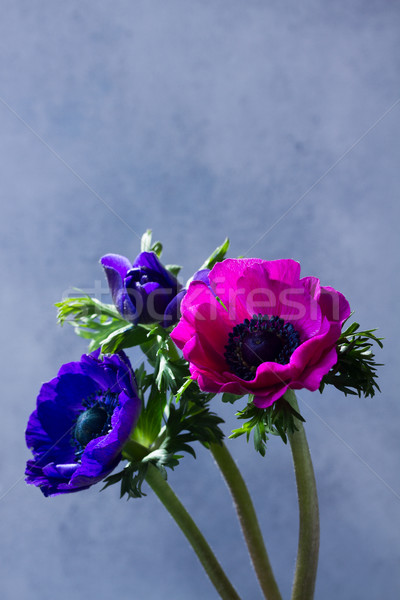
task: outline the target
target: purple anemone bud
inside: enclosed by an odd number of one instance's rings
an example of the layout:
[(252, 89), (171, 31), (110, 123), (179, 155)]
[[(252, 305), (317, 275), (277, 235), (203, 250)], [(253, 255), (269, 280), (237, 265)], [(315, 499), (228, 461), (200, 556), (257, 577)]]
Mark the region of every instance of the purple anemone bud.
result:
[[(123, 318), (135, 324), (141, 323), (164, 322), (166, 309), (170, 303), (176, 296), (182, 287), (176, 278), (163, 266), (154, 252), (141, 252), (132, 264), (127, 258), (114, 254), (108, 254), (102, 257), (100, 261), (105, 271), (114, 304)], [(168, 324), (174, 324), (175, 321)]]

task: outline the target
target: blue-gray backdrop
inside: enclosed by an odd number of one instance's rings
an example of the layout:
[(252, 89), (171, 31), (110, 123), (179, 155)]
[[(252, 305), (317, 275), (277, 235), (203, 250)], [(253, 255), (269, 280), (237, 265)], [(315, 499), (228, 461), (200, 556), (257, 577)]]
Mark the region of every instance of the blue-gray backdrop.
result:
[[(72, 496), (47, 499), (23, 482), (24, 463), (30, 455), (24, 445), (24, 428), (41, 383), (53, 377), (63, 362), (77, 359), (86, 347), (68, 328), (57, 328), (53, 304), (75, 286), (104, 294), (105, 284), (98, 260), (103, 253), (114, 252), (134, 257), (139, 249), (139, 235), (150, 226), (165, 245), (164, 259), (183, 264), (186, 279), (227, 234), (232, 240), (231, 256), (292, 257), (301, 262), (303, 275), (315, 275), (345, 293), (363, 327), (377, 326), (386, 339), (381, 374), (382, 394), (372, 399), (345, 398), (335, 391), (299, 394), (315, 466), (321, 505), (321, 551), (316, 600), (396, 598), (400, 594), (399, 543), (400, 486), (399, 473), (399, 396), (395, 381), (399, 354), (399, 271), (400, 7), (398, 2), (377, 0), (347, 2), (234, 0), (118, 0), (106, 2), (3, 0), (0, 27), (1, 316), (1, 363), (2, 373), (0, 592), (5, 600), (135, 599), (139, 600), (216, 598), (216, 594), (183, 537), (152, 493), (140, 501), (119, 501), (117, 487), (99, 493), (99, 486)], [(264, 460), (242, 438), (229, 445), (244, 473), (257, 507), (274, 568), (286, 599), (289, 595), (297, 542), (297, 507), (290, 452), (279, 439), (272, 439)], [(188, 457), (170, 477), (171, 484), (198, 521), (244, 600), (261, 599), (235, 520), (231, 500), (209, 455), (200, 449), (197, 461)], [(215, 402), (227, 420), (226, 432), (233, 426), (232, 410)]]

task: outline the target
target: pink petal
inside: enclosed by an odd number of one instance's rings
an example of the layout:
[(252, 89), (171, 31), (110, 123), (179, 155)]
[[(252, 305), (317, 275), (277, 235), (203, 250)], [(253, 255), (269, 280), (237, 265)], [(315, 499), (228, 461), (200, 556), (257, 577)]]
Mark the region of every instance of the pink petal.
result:
[(223, 357), (225, 346), (228, 342), (228, 335), (236, 323), (229, 320), (228, 314), (215, 297), (208, 286), (202, 282), (197, 281), (191, 283), (181, 306), (182, 316), (180, 321), (171, 333), (171, 337), (178, 347), (182, 349), (187, 341), (196, 333), (202, 334), (213, 348), (217, 352)]
[(321, 323), (321, 311), (316, 300), (311, 297), (308, 290), (300, 282), (295, 282), (289, 285), (288, 283), (271, 279), (265, 270), (263, 265), (258, 264), (247, 269), (245, 275), (238, 280), (239, 289), (238, 300), (246, 309), (247, 314), (251, 317), (255, 314), (259, 314), (271, 316), (278, 316), (286, 322), (292, 323), (300, 335), (302, 341), (318, 333)]
[(305, 370), (298, 380), (291, 383), (289, 387), (292, 389), (298, 389), (305, 388), (311, 391), (316, 391), (319, 387), (322, 379), (337, 362), (337, 355), (336, 348), (332, 348), (323, 355), (317, 365), (311, 366)]
[[(244, 305), (238, 299), (238, 294), (239, 290), (238, 281), (247, 268), (263, 262), (261, 259), (228, 259), (216, 264), (211, 271), (209, 277), (212, 290), (221, 300), (226, 307), (229, 313), (230, 319), (238, 323), (243, 322), (245, 318), (251, 318), (251, 314), (249, 315)], [(249, 288), (245, 287), (243, 293)]]
[(281, 384), (277, 384), (276, 386), (270, 387), (267, 391), (263, 392), (256, 392), (253, 402), (256, 407), (261, 408), (266, 408), (270, 406), (281, 397), (284, 395), (289, 386)]
[(192, 372), (192, 378), (196, 379), (199, 386), (202, 391), (214, 393), (220, 393), (221, 387), (225, 384), (216, 381), (214, 377), (211, 377), (206, 373), (198, 371)]
[(319, 279), (315, 277), (309, 276), (310, 277), (305, 277), (300, 280), (300, 282), (304, 288), (308, 291), (311, 297), (315, 299), (318, 299), (320, 294), (320, 288), (321, 288)]
[(281, 281), (290, 284), (294, 284), (298, 283), (300, 276), (300, 270), (301, 268), (298, 262), (291, 259), (279, 259), (281, 260), (264, 261), (265, 268), (267, 271), (270, 279)]
[(332, 287), (321, 287), (321, 291), (319, 301), (323, 314), (332, 322), (337, 322), (342, 324), (351, 314), (351, 310), (348, 302), (343, 295)]
[(290, 358), (290, 363), (294, 366), (301, 372), (307, 366), (318, 360), (321, 354), (327, 347), (331, 345), (330, 339), (328, 337), (330, 330), (330, 324), (324, 317), (319, 334), (305, 341), (297, 348), (295, 350)]
[(284, 365), (274, 362), (266, 362), (259, 365), (257, 369), (255, 378), (247, 383), (251, 390), (258, 390), (268, 386), (275, 385), (278, 383), (285, 383), (293, 377), (293, 370), (296, 375), (297, 372), (290, 363)]
[(222, 348), (222, 352), (218, 352), (208, 340), (199, 331), (185, 344), (183, 351), (184, 357), (191, 363), (195, 365), (202, 370), (216, 371), (216, 374), (221, 372), (226, 369), (226, 365)]

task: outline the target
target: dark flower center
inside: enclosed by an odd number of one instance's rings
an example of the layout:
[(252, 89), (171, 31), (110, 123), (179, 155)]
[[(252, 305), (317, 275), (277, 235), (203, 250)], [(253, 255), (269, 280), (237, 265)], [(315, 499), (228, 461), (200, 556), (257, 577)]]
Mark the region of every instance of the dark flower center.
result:
[(108, 433), (111, 427), (111, 418), (115, 408), (118, 404), (118, 395), (110, 392), (101, 392), (85, 399), (82, 404), (86, 408), (78, 415), (72, 435), (72, 443), (75, 448), (75, 454), (79, 460), (85, 448), (90, 441)]
[(254, 315), (251, 320), (247, 319), (242, 323), (235, 326), (230, 334), (228, 343), (225, 347), (225, 358), (231, 372), (246, 380), (250, 380), (254, 378), (258, 366), (265, 362), (275, 362), (287, 365), (293, 352), (300, 345), (300, 337), (293, 325), (276, 316), (259, 315)]
[(140, 267), (135, 267), (131, 269), (127, 272), (126, 281), (127, 287), (135, 287), (134, 283), (139, 283), (140, 285), (144, 285), (149, 282), (157, 283), (162, 287), (169, 287), (168, 283), (162, 273), (145, 266)]
[(108, 419), (107, 411), (102, 406), (97, 406), (88, 409), (80, 414), (77, 420), (74, 433), (75, 440), (84, 447), (93, 439), (99, 437), (102, 433)]

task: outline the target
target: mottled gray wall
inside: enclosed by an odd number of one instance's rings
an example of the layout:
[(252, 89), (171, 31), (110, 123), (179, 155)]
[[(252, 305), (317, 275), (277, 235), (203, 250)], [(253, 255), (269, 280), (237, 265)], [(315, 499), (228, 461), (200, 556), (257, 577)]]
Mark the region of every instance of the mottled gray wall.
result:
[[(293, 257), (301, 262), (304, 275), (315, 275), (345, 293), (363, 327), (377, 326), (386, 339), (381, 380), (383, 394), (373, 399), (342, 398), (337, 392), (299, 394), (315, 465), (321, 504), (321, 554), (316, 600), (396, 598), (400, 594), (399, 545), (399, 394), (395, 386), (399, 352), (399, 122), (400, 6), (396, 1), (330, 2), (170, 0), (98, 2), (3, 0), (0, 27), (0, 124), (2, 320), (2, 381), (0, 591), (5, 600), (136, 599), (198, 600), (217, 597), (182, 536), (152, 494), (140, 501), (119, 501), (117, 487), (99, 493), (99, 487), (67, 497), (45, 499), (38, 490), (23, 483), (24, 464), (29, 455), (24, 445), (24, 428), (41, 383), (53, 377), (61, 363), (77, 359), (86, 347), (68, 328), (57, 328), (53, 303), (74, 286), (90, 290), (104, 280), (97, 259), (107, 251), (136, 256), (139, 235), (149, 226), (165, 245), (165, 261), (183, 263), (186, 278), (227, 234), (232, 240), (232, 256), (244, 254), (266, 258)], [(272, 439), (264, 460), (242, 438), (229, 445), (244, 472), (255, 501), (279, 582), (287, 599), (297, 544), (297, 510), (290, 452), (278, 439)], [(209, 456), (200, 449), (197, 462), (188, 457), (169, 480), (204, 530), (244, 600), (261, 599), (246, 556), (229, 497)], [(227, 433), (233, 424), (230, 407), (216, 405), (227, 418)]]

